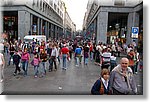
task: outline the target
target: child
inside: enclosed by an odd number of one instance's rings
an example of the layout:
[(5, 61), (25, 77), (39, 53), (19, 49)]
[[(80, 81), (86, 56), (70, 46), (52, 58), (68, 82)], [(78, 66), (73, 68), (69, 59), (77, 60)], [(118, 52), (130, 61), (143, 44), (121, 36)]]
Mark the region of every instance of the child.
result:
[(110, 87), (109, 78), (110, 74), (109, 70), (104, 68), (105, 69), (102, 69), (100, 78), (95, 82), (91, 90), (91, 94), (94, 95), (106, 95), (107, 93), (107, 95), (111, 94), (111, 92), (109, 88)]
[(39, 55), (37, 54), (35, 54), (33, 59), (32, 62), (34, 67), (34, 71), (35, 71), (34, 77), (37, 78), (38, 74), (38, 70), (40, 61)]
[(20, 74), (20, 70), (21, 72), (19, 65), (21, 57), (18, 53), (18, 51), (15, 51), (14, 55), (13, 56), (13, 62), (14, 60), (13, 64), (14, 63), (16, 67), (14, 74), (15, 77), (17, 73), (18, 70)]

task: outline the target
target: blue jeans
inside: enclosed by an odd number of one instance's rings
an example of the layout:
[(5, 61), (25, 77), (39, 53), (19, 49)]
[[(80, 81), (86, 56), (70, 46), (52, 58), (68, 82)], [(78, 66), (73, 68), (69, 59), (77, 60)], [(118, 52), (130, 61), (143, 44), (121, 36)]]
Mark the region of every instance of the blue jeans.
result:
[(5, 52), (8, 56), (9, 51), (8, 53), (8, 47), (5, 47)]
[(59, 56), (57, 57), (59, 64), (60, 62), (60, 57)]
[(63, 68), (66, 68), (67, 66), (67, 54), (63, 54), (62, 58), (63, 62)]
[(77, 66), (78, 64), (79, 66), (80, 61), (80, 57), (82, 56), (76, 56), (76, 62), (75, 60)]
[(93, 52), (91, 50), (90, 55), (90, 59), (93, 60)]
[(28, 65), (29, 61), (23, 61), (22, 63), (22, 67), (24, 72), (25, 77), (27, 75)]
[(40, 71), (42, 74), (46, 74), (46, 62), (41, 62), (42, 67), (41, 65), (40, 70)]
[(88, 58), (83, 59), (85, 60), (85, 64), (88, 64)]
[(52, 60), (50, 58), (49, 60), (49, 70), (52, 70), (51, 66), (54, 66), (52, 64)]
[(40, 66), (36, 65), (34, 67), (35, 74), (33, 75), (37, 76), (38, 74), (38, 67)]
[[(8, 63), (9, 66), (12, 58), (13, 60), (13, 55), (10, 55)], [(14, 66), (14, 61), (13, 64)]]

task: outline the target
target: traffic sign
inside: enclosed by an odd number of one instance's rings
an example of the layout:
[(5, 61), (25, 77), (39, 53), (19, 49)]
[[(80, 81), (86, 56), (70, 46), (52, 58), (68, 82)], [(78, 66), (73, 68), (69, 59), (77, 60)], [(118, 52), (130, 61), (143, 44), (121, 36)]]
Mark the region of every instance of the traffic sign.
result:
[(139, 28), (140, 27), (132, 27), (132, 38), (138, 38)]

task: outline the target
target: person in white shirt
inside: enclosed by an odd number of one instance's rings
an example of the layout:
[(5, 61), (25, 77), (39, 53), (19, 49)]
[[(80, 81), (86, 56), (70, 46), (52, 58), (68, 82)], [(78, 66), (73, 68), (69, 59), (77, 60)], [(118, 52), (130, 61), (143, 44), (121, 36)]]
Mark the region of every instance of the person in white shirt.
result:
[(135, 52), (134, 60), (135, 64), (134, 62), (135, 66), (134, 64), (135, 70), (136, 75), (137, 73), (137, 69), (138, 71), (137, 67), (138, 68), (140, 56), (138, 52), (137, 51), (136, 49)]
[(57, 70), (56, 59), (57, 54), (57, 50), (55, 46), (56, 45), (52, 45), (52, 49), (51, 56), (50, 60), (51, 60), (49, 72), (51, 72), (53, 68), (53, 62), (55, 66), (55, 70)]
[(104, 68), (108, 68), (110, 65), (110, 56), (111, 58), (110, 48), (105, 48), (108, 50), (102, 54), (102, 64), (101, 68), (103, 69)]
[(101, 44), (99, 44), (96, 46), (96, 50), (95, 54), (96, 52), (95, 64), (100, 65), (102, 52), (103, 48), (102, 50)]
[(117, 64), (116, 59), (116, 58), (115, 54), (112, 54), (110, 58), (110, 73)]
[(114, 43), (111, 48), (112, 50), (112, 54), (115, 54), (116, 52), (116, 47)]
[(135, 49), (137, 45), (134, 39), (132, 43), (132, 44), (134, 47)]
[(131, 46), (129, 45), (128, 45), (126, 53), (128, 54), (130, 51), (131, 50), (132, 50)]

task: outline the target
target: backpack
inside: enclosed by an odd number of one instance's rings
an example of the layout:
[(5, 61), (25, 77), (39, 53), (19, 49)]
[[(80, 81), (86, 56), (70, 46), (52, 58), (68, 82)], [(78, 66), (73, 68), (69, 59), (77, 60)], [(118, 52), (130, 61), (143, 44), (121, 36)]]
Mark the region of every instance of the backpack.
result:
[(31, 63), (32, 66), (34, 66), (34, 60), (32, 60)]

